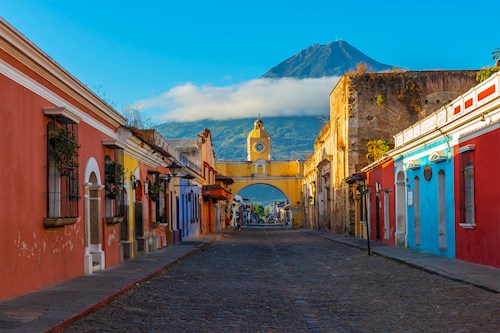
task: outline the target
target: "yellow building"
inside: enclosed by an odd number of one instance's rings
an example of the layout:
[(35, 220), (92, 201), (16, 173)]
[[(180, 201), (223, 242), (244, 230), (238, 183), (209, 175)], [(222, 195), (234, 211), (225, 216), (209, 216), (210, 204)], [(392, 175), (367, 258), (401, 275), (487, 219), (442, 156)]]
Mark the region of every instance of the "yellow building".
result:
[(251, 185), (262, 184), (270, 185), (280, 190), (287, 198), (292, 214), (292, 225), (300, 228), (303, 224), (302, 197), (303, 162), (298, 160), (272, 160), (271, 137), (264, 129), (264, 122), (259, 118), (254, 123), (254, 129), (251, 130), (247, 138), (247, 161), (217, 161), (216, 166), (217, 172), (225, 175), (231, 177), (234, 181), (230, 188), (233, 196), (243, 189)]

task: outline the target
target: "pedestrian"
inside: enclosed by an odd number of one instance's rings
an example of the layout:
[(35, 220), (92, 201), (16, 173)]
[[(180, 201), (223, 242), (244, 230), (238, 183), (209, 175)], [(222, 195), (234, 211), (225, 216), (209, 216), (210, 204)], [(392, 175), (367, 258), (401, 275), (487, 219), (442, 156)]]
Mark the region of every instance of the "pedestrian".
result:
[(227, 216), (225, 220), (226, 228), (229, 228), (231, 219)]

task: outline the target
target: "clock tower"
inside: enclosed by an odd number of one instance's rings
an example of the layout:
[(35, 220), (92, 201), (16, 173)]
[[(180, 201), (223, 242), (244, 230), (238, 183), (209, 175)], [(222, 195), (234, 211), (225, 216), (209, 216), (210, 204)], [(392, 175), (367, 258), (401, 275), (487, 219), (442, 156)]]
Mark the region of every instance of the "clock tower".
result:
[(271, 139), (268, 133), (264, 129), (264, 122), (259, 117), (254, 123), (254, 128), (249, 134), (247, 138), (247, 161), (265, 160), (266, 161), (271, 160)]

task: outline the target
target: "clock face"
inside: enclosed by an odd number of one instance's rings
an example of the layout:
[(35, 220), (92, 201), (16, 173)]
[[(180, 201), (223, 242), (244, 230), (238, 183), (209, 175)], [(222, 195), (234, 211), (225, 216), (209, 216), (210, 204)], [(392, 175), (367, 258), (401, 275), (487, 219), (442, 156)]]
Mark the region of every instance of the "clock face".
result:
[(255, 151), (259, 152), (259, 153), (264, 151), (265, 149), (265, 145), (262, 143), (256, 143), (254, 146)]

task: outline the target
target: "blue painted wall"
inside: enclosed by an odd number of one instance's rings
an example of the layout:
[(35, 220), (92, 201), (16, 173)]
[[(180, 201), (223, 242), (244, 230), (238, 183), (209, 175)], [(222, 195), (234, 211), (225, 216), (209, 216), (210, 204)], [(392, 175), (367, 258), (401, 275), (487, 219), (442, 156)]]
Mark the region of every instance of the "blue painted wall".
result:
[[(447, 155), (448, 159), (441, 162), (430, 162), (429, 158), (432, 153), (436, 151), (435, 147), (447, 142), (446, 140), (441, 140), (414, 150), (405, 154), (404, 158), (419, 161), (420, 167), (416, 169), (406, 169), (408, 181), (408, 191), (413, 191), (413, 205), (409, 206), (407, 200), (407, 218), (408, 222), (407, 233), (407, 241), (408, 247), (419, 250), (449, 257), (455, 257), (454, 199), (454, 174), (453, 151), (451, 150)], [(439, 249), (438, 226), (438, 175), (440, 170), (445, 171), (446, 219), (446, 250)], [(420, 245), (416, 245), (415, 238), (414, 210), (415, 208), (415, 176), (418, 176), (420, 187), (419, 195), (420, 201)], [(424, 179), (424, 168), (428, 164), (432, 170), (432, 178), (428, 181)], [(412, 157), (422, 153), (425, 155), (417, 159)], [(448, 153), (448, 148), (444, 148), (444, 152)]]
[(200, 216), (194, 220), (196, 211), (198, 208), (198, 199), (201, 194), (201, 188), (193, 184), (193, 181), (188, 182), (187, 180), (180, 178), (180, 189), (181, 209), (180, 207), (182, 233), (183, 237), (191, 237), (200, 235)]

